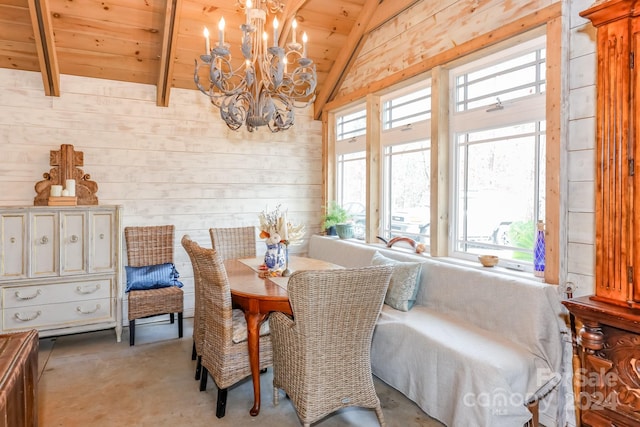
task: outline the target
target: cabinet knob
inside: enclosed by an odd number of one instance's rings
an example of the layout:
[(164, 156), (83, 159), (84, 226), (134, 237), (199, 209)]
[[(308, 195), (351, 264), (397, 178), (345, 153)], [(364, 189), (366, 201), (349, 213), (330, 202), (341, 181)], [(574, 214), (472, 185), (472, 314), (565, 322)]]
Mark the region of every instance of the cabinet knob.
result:
[(100, 239), (104, 239), (105, 235), (104, 237), (104, 233), (101, 233), (99, 236)]
[(40, 243), (44, 245), (45, 244), (47, 244), (49, 240), (47, 236), (42, 236), (41, 240), (40, 238)]
[(73, 243), (76, 243), (79, 239), (77, 235), (73, 235), (70, 237), (70, 241)]
[(10, 243), (14, 243), (16, 242), (16, 238), (15, 237), (11, 237), (10, 239)]

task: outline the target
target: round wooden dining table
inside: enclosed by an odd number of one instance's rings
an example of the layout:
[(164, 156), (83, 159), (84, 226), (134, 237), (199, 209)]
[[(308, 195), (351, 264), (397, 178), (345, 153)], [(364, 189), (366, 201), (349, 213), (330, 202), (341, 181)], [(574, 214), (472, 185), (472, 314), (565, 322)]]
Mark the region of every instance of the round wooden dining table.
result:
[[(232, 259), (223, 261), (230, 284), (232, 301), (235, 307), (242, 309), (245, 315), (248, 333), (248, 349), (254, 393), (254, 404), (250, 411), (251, 416), (258, 416), (260, 409), (260, 367), (259, 330), (260, 326), (267, 318), (270, 312), (277, 311), (292, 314), (286, 287), (288, 278), (282, 277), (260, 277), (258, 266), (262, 264), (264, 258), (250, 258), (246, 259)], [(343, 267), (320, 260), (296, 256), (289, 256), (289, 267), (292, 271), (337, 269)]]

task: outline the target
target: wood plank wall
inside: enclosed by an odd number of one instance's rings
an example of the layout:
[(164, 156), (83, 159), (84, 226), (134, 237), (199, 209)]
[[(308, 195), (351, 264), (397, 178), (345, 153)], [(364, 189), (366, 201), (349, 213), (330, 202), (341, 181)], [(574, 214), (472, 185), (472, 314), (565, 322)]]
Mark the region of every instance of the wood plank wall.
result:
[(595, 50), (596, 31), (589, 21), (579, 16), (579, 12), (592, 6), (593, 2), (589, 0), (575, 0), (569, 3), (570, 24), (569, 75), (569, 98), (567, 102), (569, 125), (569, 136), (567, 146), (567, 195), (566, 199), (567, 231), (567, 280), (577, 284), (576, 296), (591, 294), (595, 292), (594, 276), (595, 272), (595, 124), (596, 74), (597, 60)]
[[(44, 96), (40, 73), (0, 69), (0, 205), (32, 205), (35, 194), (34, 185), (49, 168), (49, 150), (59, 150), (61, 144), (71, 144), (84, 154), (84, 169), (99, 186), (97, 195), (101, 204), (120, 204), (124, 206), (124, 225), (156, 225), (172, 223), (176, 226), (176, 263), (185, 285), (186, 316), (193, 312), (193, 275), (188, 257), (180, 245), (181, 236), (188, 234), (201, 245), (211, 247), (208, 229), (212, 227), (258, 225), (258, 214), (267, 207), (274, 208), (278, 203), (289, 210), (289, 219), (306, 224), (307, 236), (320, 230), (322, 175), (321, 122), (312, 120), (312, 109), (297, 111), (296, 124), (290, 130), (274, 134), (264, 129), (251, 133), (245, 130), (234, 132), (229, 130), (204, 95), (197, 91), (173, 89), (170, 106), (165, 108), (155, 106), (155, 86), (61, 75), (62, 96), (58, 98)], [(303, 245), (291, 248), (294, 253), (306, 253), (306, 240)], [(264, 248), (258, 240), (258, 254)]]
[(365, 86), (368, 82), (382, 80), (442, 52), (451, 50), (483, 34), (489, 33), (520, 18), (525, 17), (556, 2), (551, 0), (523, 0), (509, 1), (493, 0), (480, 2), (476, 0), (441, 0), (435, 1), (423, 0), (392, 20), (384, 26), (370, 34), (342, 87), (338, 96), (342, 96)]

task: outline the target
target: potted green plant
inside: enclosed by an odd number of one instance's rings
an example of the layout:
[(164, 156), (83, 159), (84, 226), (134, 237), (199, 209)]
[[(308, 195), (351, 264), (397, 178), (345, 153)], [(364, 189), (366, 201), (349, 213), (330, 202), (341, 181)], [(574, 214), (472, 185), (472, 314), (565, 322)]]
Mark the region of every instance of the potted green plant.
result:
[(336, 225), (341, 224), (345, 224), (350, 218), (350, 216), (346, 209), (345, 209), (335, 201), (332, 201), (326, 206), (325, 213), (322, 218), (323, 222), (323, 227), (325, 230), (327, 235), (336, 235)]

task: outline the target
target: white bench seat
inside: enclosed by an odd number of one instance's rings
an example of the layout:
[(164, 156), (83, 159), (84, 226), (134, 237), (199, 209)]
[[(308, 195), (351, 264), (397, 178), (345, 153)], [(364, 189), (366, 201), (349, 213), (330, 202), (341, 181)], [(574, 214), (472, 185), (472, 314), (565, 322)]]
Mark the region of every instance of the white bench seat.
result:
[(570, 413), (564, 400), (571, 391), (571, 338), (566, 322), (567, 316), (555, 286), (542, 283), (536, 280), (498, 274), (479, 267), (467, 267), (425, 256), (354, 241), (312, 236), (309, 246), (309, 256), (348, 267), (369, 266), (375, 251), (400, 261), (420, 261), (423, 265), (415, 304), (407, 313), (384, 305), (374, 333), (371, 353), (373, 374), (417, 403), (426, 413), (448, 426), (501, 427), (516, 427), (525, 425), (533, 416), (525, 404), (539, 400), (540, 421), (547, 427), (563, 426)]

